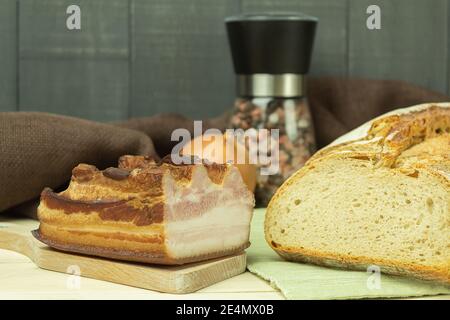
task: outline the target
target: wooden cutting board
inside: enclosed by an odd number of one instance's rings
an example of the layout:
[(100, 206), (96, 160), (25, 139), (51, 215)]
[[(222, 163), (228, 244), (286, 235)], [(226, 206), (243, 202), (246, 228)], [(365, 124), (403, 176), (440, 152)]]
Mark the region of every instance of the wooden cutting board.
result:
[(1, 219), (0, 224), (0, 248), (17, 252), (27, 256), (39, 267), (44, 269), (107, 281), (147, 289), (170, 293), (188, 293), (193, 292), (244, 272), (246, 268), (246, 252), (232, 256), (179, 266), (161, 266), (126, 262), (66, 253), (54, 250), (37, 240), (31, 235), (31, 231), (38, 228), (38, 222), (30, 219), (12, 220)]

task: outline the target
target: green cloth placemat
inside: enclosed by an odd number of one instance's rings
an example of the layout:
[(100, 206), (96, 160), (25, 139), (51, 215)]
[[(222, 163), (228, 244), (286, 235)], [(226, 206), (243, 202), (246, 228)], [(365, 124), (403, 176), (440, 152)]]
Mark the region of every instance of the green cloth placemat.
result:
[(265, 209), (256, 209), (253, 217), (250, 240), (252, 246), (247, 250), (248, 256), (247, 267), (249, 271), (269, 281), (271, 285), (280, 290), (287, 299), (346, 299), (419, 296), (443, 294), (450, 294), (450, 287), (432, 284), (400, 277), (381, 274), (378, 282), (371, 273), (359, 271), (351, 271), (334, 269), (299, 263), (288, 262), (279, 257), (268, 245), (264, 238), (264, 219)]

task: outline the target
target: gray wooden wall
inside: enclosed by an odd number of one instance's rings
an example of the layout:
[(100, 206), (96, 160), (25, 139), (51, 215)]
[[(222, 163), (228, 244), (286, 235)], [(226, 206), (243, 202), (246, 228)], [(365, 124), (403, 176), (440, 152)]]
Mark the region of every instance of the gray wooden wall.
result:
[[(165, 112), (181, 112), (197, 118), (219, 114), (233, 104), (234, 95), (234, 79), (223, 20), (226, 16), (241, 12), (273, 10), (282, 11), (300, 11), (317, 16), (320, 20), (312, 65), (312, 74), (368, 77), (406, 80), (450, 95), (450, 0), (200, 0), (0, 0), (0, 111), (23, 110), (44, 111), (108, 121)], [(66, 7), (71, 4), (79, 4), (82, 12), (82, 31), (70, 31), (66, 29)], [(371, 4), (378, 4), (382, 11), (382, 30), (371, 31), (366, 28), (366, 8)]]

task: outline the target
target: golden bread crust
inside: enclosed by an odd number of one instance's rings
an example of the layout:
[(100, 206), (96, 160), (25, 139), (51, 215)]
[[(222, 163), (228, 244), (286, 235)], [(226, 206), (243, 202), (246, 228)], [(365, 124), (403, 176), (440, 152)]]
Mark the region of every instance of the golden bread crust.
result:
[(307, 162), (305, 166), (292, 175), (278, 190), (268, 205), (265, 224), (265, 234), (267, 243), (281, 256), (288, 260), (312, 263), (326, 266), (356, 269), (361, 269), (373, 264), (379, 265), (387, 273), (410, 276), (425, 280), (432, 280), (450, 284), (450, 263), (434, 268), (417, 263), (407, 264), (396, 261), (348, 255), (344, 256), (329, 252), (321, 252), (310, 250), (300, 247), (288, 247), (275, 243), (269, 234), (269, 228), (271, 223), (276, 220), (276, 204), (289, 187), (315, 168), (318, 163), (332, 159), (357, 159), (370, 164), (375, 170), (380, 167), (384, 167), (414, 178), (423, 173), (433, 175), (437, 181), (450, 191), (450, 103), (422, 105), (399, 110), (388, 115), (380, 117), (356, 129), (330, 145), (319, 151)]
[(426, 281), (433, 281), (450, 284), (450, 273), (448, 266), (432, 267), (413, 263), (409, 264), (387, 259), (376, 259), (369, 257), (345, 255), (341, 255), (330, 252), (322, 252), (297, 248), (282, 247), (278, 248), (277, 244), (271, 246), (279, 255), (287, 260), (292, 261), (310, 263), (327, 267), (340, 268), (366, 271), (368, 267), (372, 265), (379, 266), (382, 272), (394, 275), (407, 276)]
[[(419, 111), (413, 111), (409, 113), (388, 116), (377, 119), (372, 122), (366, 135), (357, 139), (326, 147), (315, 154), (309, 161), (311, 162), (315, 160), (326, 156), (339, 154), (351, 157), (369, 160), (380, 166), (394, 166), (399, 164), (395, 162), (405, 151), (430, 139), (450, 134), (450, 108), (437, 105), (431, 105), (430, 107)], [(439, 155), (446, 158), (450, 156), (448, 152), (448, 139), (441, 139), (442, 145), (434, 149), (433, 155)]]
[[(426, 105), (429, 109), (417, 106), (406, 109), (414, 110), (419, 107), (420, 111), (402, 112), (398, 115), (382, 116), (373, 121), (362, 126), (368, 128), (364, 136), (352, 140), (352, 132), (346, 135), (349, 140), (322, 148), (312, 156), (304, 166), (285, 181), (272, 198), (270, 202), (276, 201), (288, 186), (294, 181), (300, 178), (310, 170), (314, 170), (314, 161), (323, 161), (329, 157), (353, 158), (372, 162), (374, 167), (383, 165), (395, 169), (402, 169), (407, 172), (415, 166), (432, 171), (443, 178), (449, 186), (450, 182), (450, 153), (444, 151), (449, 149), (450, 125), (450, 103), (434, 104)], [(422, 142), (441, 135), (444, 137), (438, 150), (444, 150), (436, 155), (430, 154), (419, 154), (421, 158), (402, 166), (405, 156), (402, 157), (402, 152), (407, 155), (407, 150), (419, 144), (418, 140), (414, 138), (417, 131), (427, 133), (420, 141)], [(410, 132), (409, 138), (405, 139), (397, 138), (397, 132), (394, 128), (400, 129), (399, 136), (404, 134), (405, 130)], [(417, 123), (421, 123), (427, 126), (422, 130), (418, 130)], [(414, 121), (414, 115), (419, 116), (421, 121)], [(434, 119), (438, 119), (440, 126), (433, 124)], [(430, 128), (441, 129), (440, 134)], [(362, 131), (357, 128), (354, 132)], [(272, 204), (268, 203), (268, 210)], [(402, 140), (401, 144), (396, 141)], [(394, 138), (394, 143), (390, 141)], [(440, 166), (440, 170), (435, 169)]]

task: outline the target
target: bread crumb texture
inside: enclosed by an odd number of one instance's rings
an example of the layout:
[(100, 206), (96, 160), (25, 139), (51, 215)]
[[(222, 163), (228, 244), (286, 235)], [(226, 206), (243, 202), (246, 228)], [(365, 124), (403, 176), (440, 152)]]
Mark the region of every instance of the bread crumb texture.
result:
[(347, 135), (346, 140), (321, 150), (312, 157), (306, 165), (287, 180), (279, 189), (269, 204), (265, 222), (265, 237), (270, 246), (288, 260), (314, 263), (327, 266), (355, 269), (364, 269), (371, 265), (379, 265), (383, 272), (442, 282), (450, 285), (450, 103), (424, 105), (398, 110), (397, 114), (380, 117)]

